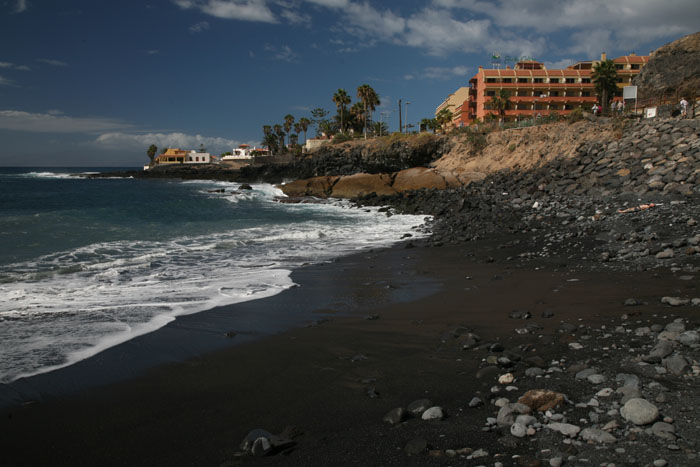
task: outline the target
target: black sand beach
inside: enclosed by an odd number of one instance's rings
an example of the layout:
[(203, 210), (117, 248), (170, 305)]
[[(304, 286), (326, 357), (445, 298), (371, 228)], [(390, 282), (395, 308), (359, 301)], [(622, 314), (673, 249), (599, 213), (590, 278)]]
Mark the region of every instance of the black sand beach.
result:
[[(274, 297), (195, 315), (81, 363), (17, 386), (26, 403), (4, 408), (0, 420), (2, 464), (9, 466), (182, 465), (201, 466), (240, 465), (483, 465), (485, 460), (446, 457), (447, 450), (484, 449), (504, 465), (541, 465), (513, 460), (540, 458), (535, 443), (505, 443), (506, 435), (482, 430), (487, 417), (495, 416), (490, 389), (496, 383), (494, 377), (475, 377), (493, 345), (525, 357), (539, 356), (546, 363), (568, 357), (571, 362), (597, 360), (584, 352), (572, 356), (567, 344), (577, 339), (569, 332), (561, 333), (562, 322), (592, 329), (617, 322), (632, 309), (622, 303), (631, 296), (648, 305), (632, 308), (640, 317), (672, 320), (674, 310), (661, 303), (660, 297), (676, 293), (693, 294), (698, 280), (680, 281), (677, 274), (666, 272), (582, 272), (554, 262), (508, 261), (513, 253), (494, 240), (460, 246), (397, 248), (347, 257), (332, 264), (304, 268), (293, 275), (299, 286)], [(231, 346), (246, 331), (226, 339), (226, 313), (259, 313), (270, 308), (280, 320), (287, 308), (301, 327)], [(239, 444), (250, 430), (257, 428), (288, 435), (295, 443), (292, 449), (262, 459), (241, 454)], [(443, 408), (447, 416), (441, 421), (410, 420), (393, 428), (381, 420), (388, 411), (425, 397)], [(403, 447), (413, 439), (425, 439), (430, 451), (408, 457)], [(466, 329), (480, 336), (480, 345), (465, 350), (457, 338)], [(552, 388), (577, 401), (582, 386), (574, 380), (568, 387)], [(698, 322), (698, 309), (687, 307), (676, 315)], [(514, 330), (534, 322), (543, 328), (523, 336)], [(513, 310), (529, 311), (533, 318), (526, 321), (510, 319)], [(487, 403), (470, 409), (469, 402), (478, 395)], [(152, 368), (131, 370), (142, 358)], [(203, 352), (195, 357), (183, 358), (194, 352)]]

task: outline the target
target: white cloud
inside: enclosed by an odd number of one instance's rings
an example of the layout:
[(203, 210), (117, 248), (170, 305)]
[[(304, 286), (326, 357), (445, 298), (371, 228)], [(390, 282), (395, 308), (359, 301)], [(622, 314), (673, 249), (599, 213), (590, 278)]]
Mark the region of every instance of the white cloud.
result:
[(449, 12), (445, 10), (426, 9), (408, 18), (407, 29), (404, 39), (407, 45), (424, 49), (432, 55), (441, 55), (451, 51), (473, 52), (482, 49), (484, 42), (489, 36), (489, 28), (492, 23), (488, 20), (476, 20), (460, 21), (452, 18)]
[(110, 130), (129, 128), (131, 125), (121, 122), (104, 118), (80, 118), (58, 115), (54, 113), (32, 113), (15, 110), (0, 110), (0, 129), (44, 133), (83, 133), (98, 132)]
[(8, 62), (0, 62), (0, 68), (8, 69), (12, 69), (24, 71), (28, 71), (32, 69), (25, 65), (15, 65), (14, 63)]
[[(549, 61), (545, 61), (544, 64), (548, 69), (564, 69), (571, 65), (573, 65), (579, 61), (572, 58), (563, 59), (553, 62)], [(590, 58), (595, 58), (594, 56)]]
[(27, 10), (28, 6), (27, 1), (25, 0), (17, 0), (14, 10), (15, 13), (21, 13)]
[(418, 79), (447, 79), (462, 76), (466, 76), (469, 72), (469, 68), (465, 66), (456, 66), (452, 67), (429, 67), (419, 72), (408, 74), (403, 77), (407, 80)]
[(305, 0), (310, 3), (330, 8), (344, 8), (350, 3), (349, 0)]
[(311, 24), (311, 18), (309, 15), (300, 13), (291, 9), (285, 9), (279, 14), (288, 21), (289, 24), (296, 25), (303, 25), (307, 26)]
[(58, 60), (53, 59), (39, 58), (40, 59), (36, 59), (36, 61), (54, 66), (61, 67), (66, 67), (68, 64), (65, 62)]
[(267, 0), (174, 0), (174, 3), (183, 9), (197, 9), (206, 14), (219, 18), (258, 22), (277, 23), (278, 21), (270, 9), (267, 4)]
[(188, 28), (191, 33), (197, 33), (205, 31), (209, 29), (210, 28), (210, 24), (206, 21), (202, 21), (192, 25)]
[(197, 134), (195, 135), (177, 132), (167, 133), (137, 133), (109, 132), (99, 135), (93, 142), (100, 146), (111, 149), (135, 149), (148, 147), (150, 144), (154, 144), (161, 148), (170, 147), (184, 149), (196, 149), (202, 144), (207, 147), (208, 151), (214, 153), (218, 153), (229, 150), (241, 144), (234, 140), (218, 137), (208, 137)]
[(15, 82), (14, 81), (4, 77), (0, 75), (0, 86), (14, 86), (15, 84)]
[(289, 46), (285, 45), (278, 47), (274, 46), (270, 44), (265, 45), (265, 50), (271, 54), (271, 58), (275, 60), (282, 61), (291, 62), (297, 62), (299, 57)]

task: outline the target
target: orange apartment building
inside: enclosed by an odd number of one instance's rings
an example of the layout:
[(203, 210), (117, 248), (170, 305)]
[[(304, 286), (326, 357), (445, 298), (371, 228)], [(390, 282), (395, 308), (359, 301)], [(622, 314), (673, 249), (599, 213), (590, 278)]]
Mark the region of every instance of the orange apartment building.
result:
[[(512, 69), (508, 66), (504, 69), (485, 69), (480, 66), (477, 74), (470, 79), (470, 88), (460, 88), (436, 108), (436, 114), (445, 107), (453, 113), (453, 125), (458, 127), (468, 125), (476, 121), (483, 121), (485, 115), (498, 113), (489, 109), (489, 101), (503, 89), (507, 91), (511, 103), (505, 114), (505, 121), (513, 121), (548, 115), (553, 112), (564, 115), (581, 106), (587, 112), (598, 101), (591, 77), (593, 67), (598, 61), (579, 62), (564, 69), (556, 69), (548, 70), (541, 62), (533, 61), (519, 61)], [(622, 87), (629, 85), (632, 79), (648, 61), (649, 57), (631, 54), (613, 59), (617, 72), (619, 89), (614, 99), (620, 100), (622, 95)], [(454, 98), (463, 96), (466, 89), (469, 97), (463, 100)], [(606, 60), (606, 56), (603, 52), (600, 61)]]

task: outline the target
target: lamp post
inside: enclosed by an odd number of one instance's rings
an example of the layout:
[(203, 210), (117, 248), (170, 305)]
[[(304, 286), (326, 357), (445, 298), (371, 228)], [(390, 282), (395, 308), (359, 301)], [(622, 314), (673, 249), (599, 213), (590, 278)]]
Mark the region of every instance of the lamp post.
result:
[(406, 102), (405, 103), (405, 109), (404, 128), (404, 132), (407, 133), (408, 133), (408, 118), (407, 120), (408, 105), (412, 103), (408, 101)]

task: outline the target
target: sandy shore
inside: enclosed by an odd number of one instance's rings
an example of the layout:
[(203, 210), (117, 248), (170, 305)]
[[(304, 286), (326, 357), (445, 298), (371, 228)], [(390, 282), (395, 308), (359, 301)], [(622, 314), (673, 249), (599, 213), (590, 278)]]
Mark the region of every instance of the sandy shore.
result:
[[(481, 344), (499, 343), (506, 349), (549, 361), (563, 357), (571, 337), (558, 331), (561, 324), (600, 326), (631, 311), (621, 303), (631, 296), (648, 303), (642, 314), (674, 316), (658, 298), (675, 292), (692, 293), (698, 281), (680, 282), (676, 274), (659, 272), (587, 272), (583, 265), (507, 261), (512, 252), (498, 247), (496, 240), (439, 248), (398, 248), (355, 255), (331, 264), (300, 269), (293, 277), (300, 286), (274, 297), (198, 314), (73, 366), (2, 390), (8, 407), (0, 411), (0, 450), (5, 466), (185, 465), (206, 466), (249, 464), (274, 465), (456, 465), (457, 460), (435, 455), (407, 456), (402, 448), (413, 438), (428, 439), (432, 449), (483, 448), (508, 458), (524, 449), (482, 430), (486, 417), (493, 416), (493, 407), (467, 408), (475, 394), (486, 399), (494, 380), (475, 378), (485, 353), (455, 345), (455, 330), (463, 326), (481, 337)], [(295, 449), (265, 459), (239, 456), (239, 443), (254, 427), (293, 436)], [(388, 427), (381, 419), (389, 410), (425, 397), (446, 409), (446, 420)], [(261, 325), (252, 321), (248, 329), (230, 329), (225, 316), (236, 312), (260, 320), (264, 311), (282, 327), (301, 326), (277, 335), (251, 336)], [(508, 318), (513, 310), (527, 310), (541, 329), (534, 335), (513, 332), (523, 324)], [(684, 316), (698, 318), (697, 308), (687, 308)], [(463, 459), (459, 465), (480, 465)], [(543, 311), (554, 315), (541, 319)]]

